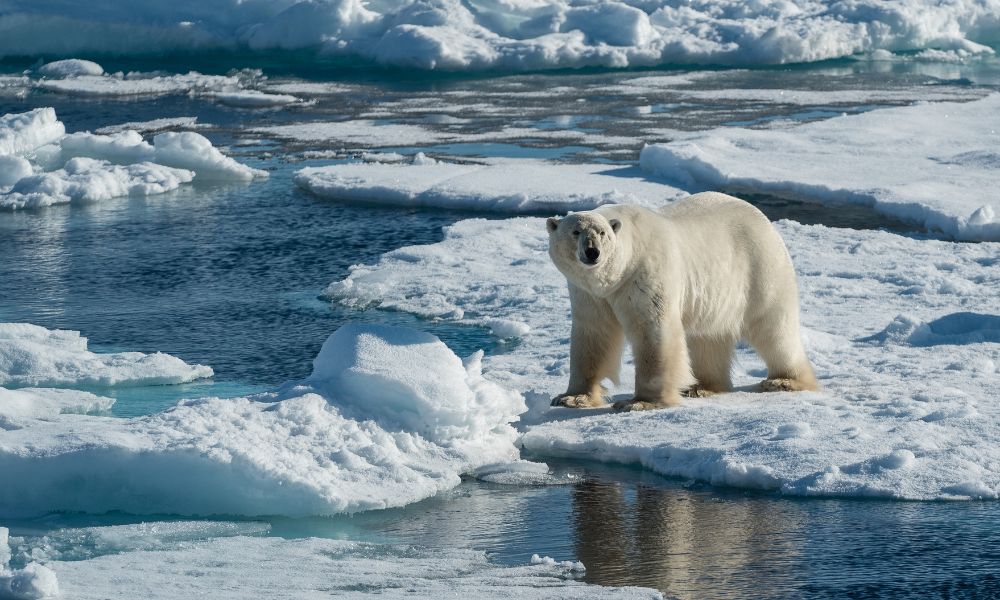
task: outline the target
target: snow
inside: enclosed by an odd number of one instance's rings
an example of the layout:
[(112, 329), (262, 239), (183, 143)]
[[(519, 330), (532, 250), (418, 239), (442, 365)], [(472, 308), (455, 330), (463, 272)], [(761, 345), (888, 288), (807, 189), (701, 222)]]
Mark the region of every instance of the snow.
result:
[(57, 79), (87, 75), (92, 76), (100, 76), (104, 74), (104, 70), (102, 66), (92, 61), (80, 59), (66, 59), (47, 63), (38, 68), (37, 71), (40, 75)]
[(22, 157), (13, 155), (0, 155), (0, 187), (5, 186), (11, 186), (19, 180), (32, 174), (33, 172), (30, 162)]
[(650, 179), (637, 169), (603, 164), (561, 164), (529, 159), (494, 160), (487, 164), (461, 164), (438, 162), (427, 164), (355, 163), (302, 169), (295, 174), (295, 183), (304, 189), (327, 199), (409, 206), (426, 206), (510, 213), (548, 211), (552, 213), (588, 209), (607, 203), (633, 203), (657, 205), (683, 194), (678, 189)]
[(126, 129), (103, 135), (81, 132), (68, 134), (52, 108), (39, 108), (25, 113), (0, 116), (0, 209), (32, 208), (75, 202), (98, 202), (121, 196), (145, 196), (169, 192), (197, 177), (202, 181), (247, 181), (266, 176), (266, 172), (247, 167), (224, 155), (206, 138), (194, 132), (170, 132), (157, 134), (150, 145), (137, 131)]
[(135, 550), (78, 560), (53, 561), (48, 564), (58, 575), (64, 596), (82, 600), (113, 597), (146, 598), (153, 600), (186, 597), (209, 597), (222, 600), (261, 597), (278, 599), (303, 598), (367, 598), (373, 595), (390, 598), (482, 598), (567, 599), (573, 598), (620, 599), (662, 599), (661, 593), (647, 588), (590, 586), (576, 579), (581, 573), (576, 563), (542, 561), (520, 566), (502, 566), (492, 563), (484, 552), (460, 549), (401, 546), (316, 538), (288, 539), (273, 537), (226, 536), (161, 550)]
[(790, 194), (825, 203), (858, 203), (959, 240), (1000, 241), (1000, 204), (982, 191), (993, 188), (999, 163), (1000, 131), (991, 125), (1000, 107), (1000, 94), (965, 103), (932, 103), (871, 111), (865, 114), (845, 116), (779, 130), (716, 129), (670, 143), (645, 146), (640, 157), (643, 170), (667, 178), (689, 188), (751, 188), (757, 191)]
[[(522, 444), (529, 457), (570, 457), (640, 465), (664, 475), (745, 488), (775, 490), (788, 495), (861, 496), (919, 500), (999, 497), (1000, 491), (1000, 409), (993, 400), (1000, 394), (1000, 346), (995, 342), (1000, 301), (999, 243), (967, 244), (905, 237), (885, 232), (845, 230), (778, 222), (799, 276), (804, 341), (820, 378), (821, 392), (760, 395), (746, 391), (765, 374), (762, 362), (747, 348), (740, 348), (734, 379), (741, 389), (731, 394), (687, 401), (680, 408), (631, 414), (549, 408), (549, 398), (563, 390), (567, 380), (570, 318), (565, 283), (548, 258), (544, 219), (520, 218), (499, 221), (465, 220), (446, 229), (444, 242), (401, 249), (385, 254), (375, 266), (355, 266), (345, 280), (332, 283), (325, 292), (333, 301), (355, 308), (374, 306), (483, 327), (491, 319), (510, 319), (531, 327), (515, 347), (482, 360), (488, 378), (525, 394), (530, 410), (521, 420)], [(628, 394), (633, 370), (626, 363), (617, 394)]]
[(0, 600), (29, 600), (58, 597), (60, 592), (56, 575), (52, 570), (45, 566), (36, 562), (31, 562), (22, 569), (10, 570), (8, 563), (11, 557), (9, 545), (9, 529), (0, 526)]
[[(405, 329), (372, 325), (347, 325), (333, 334), (317, 357), (311, 377), (287, 384), (275, 391), (250, 398), (187, 400), (162, 413), (129, 419), (82, 415), (51, 415), (44, 421), (22, 422), (22, 428), (0, 433), (0, 472), (5, 473), (5, 485), (0, 488), (0, 515), (36, 515), (56, 511), (99, 513), (118, 510), (134, 514), (229, 515), (323, 515), (404, 506), (460, 484), (460, 475), (485, 465), (517, 461), (516, 430), (510, 425), (525, 408), (521, 396), (481, 377), (479, 353), (463, 362), (435, 337)], [(76, 343), (78, 356), (82, 342), (69, 333), (30, 330), (43, 340), (53, 337), (63, 345)]]
[(0, 155), (9, 155), (30, 153), (39, 147), (56, 141), (65, 135), (65, 128), (62, 122), (57, 120), (54, 109), (46, 107), (34, 109), (25, 113), (15, 114), (6, 114), (0, 117)]
[(98, 414), (107, 413), (115, 403), (114, 399), (79, 390), (51, 388), (35, 388), (9, 389), (0, 386), (0, 430), (9, 430), (23, 427), (38, 419), (49, 420), (60, 414)]
[(26, 323), (0, 323), (0, 385), (10, 387), (62, 387), (171, 384), (188, 382), (213, 375), (212, 368), (202, 365), (191, 365), (171, 355), (160, 353), (123, 352), (99, 354), (88, 351), (88, 340), (77, 331), (52, 330)]
[(207, 2), (152, 3), (123, 15), (112, 0), (103, 0), (83, 6), (69, 6), (58, 0), (9, 0), (0, 13), (0, 57), (34, 55), (141, 55), (222, 50), (282, 51), (305, 50), (305, 61), (320, 56), (348, 56), (384, 65), (447, 70), (523, 70), (596, 66), (617, 68), (683, 64), (750, 65), (806, 62), (892, 51), (918, 51), (917, 57), (946, 55), (962, 61), (991, 55), (998, 28), (995, 0), (967, 0), (931, 5), (919, 0), (902, 0), (888, 4), (874, 0), (840, 3), (817, 0), (763, 0), (749, 4), (736, 0), (610, 0), (599, 3), (581, 0), (479, 2), (472, 5), (456, 0), (430, 0), (402, 3), (349, 0), (322, 3), (293, 0), (211, 0)]
[(31, 175), (18, 179), (7, 193), (0, 193), (0, 208), (14, 209), (35, 208), (73, 202), (97, 202), (128, 195), (141, 196), (160, 194), (176, 189), (183, 183), (190, 182), (194, 176), (193, 172), (145, 162), (124, 166), (113, 165), (108, 162), (84, 158), (73, 158), (68, 161), (62, 169), (38, 175)]

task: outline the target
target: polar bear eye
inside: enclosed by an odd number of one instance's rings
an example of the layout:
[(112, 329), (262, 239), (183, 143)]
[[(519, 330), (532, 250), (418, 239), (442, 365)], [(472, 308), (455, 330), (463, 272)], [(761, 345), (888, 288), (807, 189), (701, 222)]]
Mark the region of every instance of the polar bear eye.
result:
[(575, 237), (580, 237), (578, 236), (582, 233), (578, 230), (574, 230), (571, 234)]

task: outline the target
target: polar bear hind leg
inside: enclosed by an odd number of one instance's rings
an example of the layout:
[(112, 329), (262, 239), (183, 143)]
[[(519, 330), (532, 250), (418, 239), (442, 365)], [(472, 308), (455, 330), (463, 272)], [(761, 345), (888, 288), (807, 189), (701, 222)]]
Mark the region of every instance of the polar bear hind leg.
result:
[(726, 336), (712, 337), (692, 336), (687, 339), (688, 350), (690, 358), (692, 371), (697, 383), (683, 391), (682, 395), (689, 397), (705, 397), (721, 393), (732, 391), (731, 370), (733, 354), (735, 346), (735, 340)]
[(758, 389), (765, 392), (780, 391), (816, 391), (818, 387), (813, 370), (802, 345), (797, 314), (789, 315), (785, 314), (776, 319), (765, 319), (756, 323), (747, 333), (746, 338), (765, 362), (768, 373), (767, 378), (758, 385)]

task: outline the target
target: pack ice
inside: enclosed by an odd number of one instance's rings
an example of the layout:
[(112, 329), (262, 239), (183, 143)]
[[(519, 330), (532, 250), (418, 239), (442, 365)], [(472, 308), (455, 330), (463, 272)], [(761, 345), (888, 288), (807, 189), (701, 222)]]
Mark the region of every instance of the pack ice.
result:
[[(526, 409), (521, 395), (482, 378), (479, 353), (463, 361), (434, 336), (401, 328), (348, 325), (331, 335), (314, 361), (313, 373), (304, 380), (290, 383), (273, 392), (250, 398), (189, 400), (161, 413), (130, 419), (74, 414), (45, 414), (45, 419), (21, 417), (16, 430), (0, 431), (0, 515), (42, 514), (53, 511), (103, 512), (118, 510), (136, 514), (322, 515), (402, 506), (458, 485), (461, 475), (482, 466), (517, 460), (516, 431), (510, 424)], [(47, 392), (34, 387), (32, 393), (44, 397)]]
[(218, 0), (144, 3), (125, 12), (115, 0), (99, 0), (74, 6), (58, 0), (8, 0), (0, 9), (0, 56), (115, 54), (157, 54), (215, 49), (255, 51), (313, 49), (312, 55), (347, 56), (393, 66), (455, 70), (488, 69), (521, 70), (593, 66), (630, 67), (672, 64), (777, 64), (823, 60), (876, 51), (925, 51), (958, 59), (994, 53), (990, 46), (997, 38), (996, 1), (929, 3), (920, 0), (833, 2), (826, 0), (764, 0), (748, 3), (737, 0), (609, 0), (597, 3), (587, 0), (492, 0), (470, 3), (457, 0), (410, 0), (403, 2), (348, 0)]
[(966, 103), (926, 103), (828, 119), (785, 129), (756, 130), (737, 128), (723, 128), (695, 134), (671, 143), (647, 145), (639, 158), (643, 169), (690, 189), (744, 188), (796, 195), (830, 204), (858, 203), (959, 240), (1000, 241), (1000, 206), (991, 193), (1000, 163), (1000, 129), (992, 125), (1000, 108), (1000, 93)]
[(82, 132), (67, 135), (65, 125), (57, 119), (54, 109), (46, 107), (0, 117), (0, 208), (9, 209), (33, 208), (71, 202), (96, 202), (127, 195), (144, 196), (168, 192), (197, 177), (201, 180), (246, 181), (265, 176), (265, 172), (249, 168), (224, 155), (204, 137), (195, 132), (168, 132), (155, 135), (151, 145), (138, 132), (130, 130), (104, 135)]
[[(548, 400), (566, 386), (571, 318), (565, 283), (548, 258), (544, 219), (520, 218), (504, 220), (466, 220), (446, 229), (444, 242), (390, 251), (374, 266), (357, 265), (347, 278), (326, 288), (331, 300), (354, 307), (371, 305), (480, 326), (497, 319), (523, 325), (521, 341), (509, 351), (483, 359), (490, 378), (525, 394), (531, 409), (522, 419), (520, 441), (529, 456), (560, 456), (640, 465), (665, 475), (745, 488), (775, 490), (791, 495), (864, 496), (918, 500), (996, 498), (1000, 492), (1000, 346), (1000, 268), (998, 243), (968, 244), (911, 238), (886, 232), (835, 229), (783, 221), (777, 224), (793, 258), (799, 277), (805, 344), (820, 378), (820, 393), (753, 394), (747, 390), (766, 375), (762, 362), (746, 347), (738, 350), (737, 392), (706, 399), (688, 399), (680, 408), (630, 414), (609, 414), (607, 410), (549, 409)], [(633, 372), (627, 355), (619, 394), (629, 394)]]
[[(535, 555), (529, 565), (503, 566), (490, 561), (485, 552), (458, 548), (438, 548), (314, 538), (290, 539), (267, 535), (271, 531), (267, 523), (202, 521), (159, 522), (125, 525), (60, 529), (48, 532), (44, 537), (10, 536), (0, 527), (0, 586), (6, 577), (15, 580), (20, 595), (5, 595), (1, 586), (0, 598), (21, 599), (51, 597), (61, 592), (64, 597), (79, 600), (119, 597), (170, 600), (183, 596), (238, 600), (254, 596), (281, 599), (304, 598), (368, 598), (374, 595), (392, 598), (475, 598), (576, 599), (658, 599), (663, 595), (647, 588), (593, 586), (579, 580), (583, 565)], [(16, 562), (38, 561), (3, 574), (4, 552), (17, 556)]]

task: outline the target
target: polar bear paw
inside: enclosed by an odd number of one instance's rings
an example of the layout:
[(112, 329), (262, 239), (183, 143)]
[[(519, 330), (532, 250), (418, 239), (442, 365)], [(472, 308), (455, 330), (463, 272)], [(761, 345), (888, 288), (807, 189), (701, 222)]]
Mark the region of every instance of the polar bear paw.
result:
[(812, 389), (810, 386), (796, 379), (784, 378), (764, 379), (758, 386), (759, 390), (763, 392), (779, 392), (802, 391)]
[(683, 397), (696, 398), (702, 398), (716, 395), (723, 392), (710, 390), (704, 387), (700, 384), (695, 384), (680, 392)]
[(604, 406), (605, 402), (601, 396), (594, 396), (587, 394), (563, 394), (554, 398), (551, 402), (551, 406), (556, 407), (581, 408), (588, 408)]
[(667, 401), (653, 402), (633, 398), (633, 399), (616, 402), (613, 406), (614, 410), (620, 412), (627, 412), (651, 410), (673, 407), (680, 404), (679, 400), (672, 402)]

